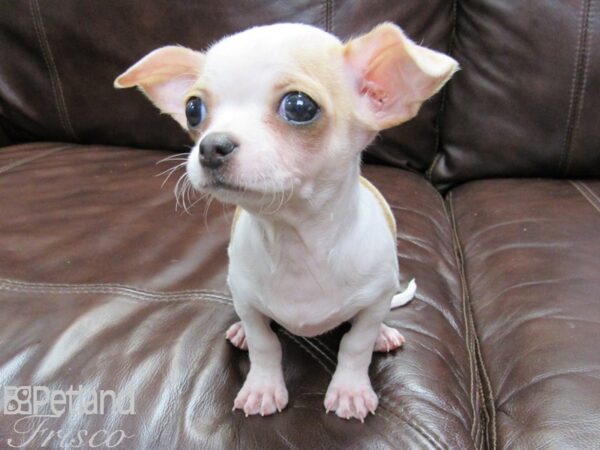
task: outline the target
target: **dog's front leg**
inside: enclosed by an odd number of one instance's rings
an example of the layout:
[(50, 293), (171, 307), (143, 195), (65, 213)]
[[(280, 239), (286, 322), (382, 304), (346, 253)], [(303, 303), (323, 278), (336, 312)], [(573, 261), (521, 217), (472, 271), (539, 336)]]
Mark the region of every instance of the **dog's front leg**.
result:
[(282, 352), (280, 343), (276, 335), (270, 327), (270, 319), (255, 309), (249, 306), (236, 309), (242, 320), (246, 335), (250, 361), (250, 369), (245, 382), (234, 401), (234, 409), (242, 409), (247, 416), (256, 414), (269, 415), (282, 410), (288, 403), (288, 393), (284, 382), (281, 362), (282, 358)]
[(326, 393), (324, 404), (327, 411), (334, 410), (339, 417), (348, 419), (353, 417), (363, 421), (369, 412), (374, 413), (378, 403), (378, 399), (371, 385), (368, 373), (368, 369), (371, 361), (374, 344), (379, 334), (381, 324), (388, 309), (389, 299), (384, 302), (380, 302), (359, 312), (352, 321), (352, 327), (342, 338), (339, 349), (337, 366)]

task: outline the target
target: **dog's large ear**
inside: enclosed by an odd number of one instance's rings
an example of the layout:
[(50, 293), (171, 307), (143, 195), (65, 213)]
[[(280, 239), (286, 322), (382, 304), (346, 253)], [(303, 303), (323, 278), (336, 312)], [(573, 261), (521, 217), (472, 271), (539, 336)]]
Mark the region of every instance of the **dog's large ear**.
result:
[(184, 47), (176, 46), (167, 46), (155, 50), (144, 57), (116, 79), (113, 85), (117, 88), (126, 88), (137, 86), (162, 112), (170, 114), (182, 127), (186, 128), (185, 105), (185, 96), (199, 76), (204, 58), (203, 54)]
[(447, 55), (419, 46), (406, 37), (400, 28), (390, 23), (383, 23), (368, 33), (351, 40), (345, 45), (344, 52), (345, 65), (349, 71), (359, 99), (359, 111), (370, 126), (376, 130), (382, 130), (409, 120), (416, 115), (422, 103), (438, 91), (458, 69), (458, 63)]

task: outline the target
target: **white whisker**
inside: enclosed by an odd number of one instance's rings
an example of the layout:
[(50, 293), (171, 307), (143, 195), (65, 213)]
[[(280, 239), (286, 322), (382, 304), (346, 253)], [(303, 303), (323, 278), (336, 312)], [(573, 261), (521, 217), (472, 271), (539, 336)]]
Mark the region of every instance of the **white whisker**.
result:
[(165, 174), (163, 173), (168, 173), (168, 174), (161, 184), (161, 190), (170, 178), (177, 170), (185, 165), (185, 161), (165, 171), (158, 175), (159, 176)]
[(183, 207), (183, 204), (181, 203), (182, 199), (180, 199), (180, 197), (182, 193), (182, 185), (187, 178), (187, 174), (185, 171), (179, 178), (175, 185), (174, 192), (176, 200), (175, 210), (177, 211), (178, 207)]
[(213, 196), (209, 194), (208, 196), (208, 200), (205, 204), (204, 213), (203, 213), (205, 225), (208, 229), (208, 213), (211, 205), (214, 199), (214, 197)]
[(184, 158), (187, 159), (187, 155), (190, 153), (185, 152), (187, 153), (179, 153), (171, 155), (156, 162), (156, 164), (159, 164), (173, 160), (183, 160)]

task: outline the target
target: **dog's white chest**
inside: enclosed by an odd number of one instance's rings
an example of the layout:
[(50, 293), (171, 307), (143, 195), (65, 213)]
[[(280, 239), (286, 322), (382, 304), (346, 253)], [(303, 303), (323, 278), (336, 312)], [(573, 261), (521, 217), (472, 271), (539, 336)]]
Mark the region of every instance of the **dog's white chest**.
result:
[(320, 334), (333, 328), (356, 313), (351, 292), (344, 286), (345, 281), (328, 260), (326, 252), (311, 253), (293, 244), (283, 250), (280, 260), (270, 260), (271, 267), (264, 267), (257, 270), (257, 276), (261, 278), (258, 300), (262, 309), (271, 317), (295, 334), (309, 336)]
[(246, 302), (297, 335), (311, 336), (323, 333), (352, 318), (357, 312), (375, 302), (380, 301), (383, 295), (389, 294), (389, 300), (398, 287), (395, 246), (388, 225), (379, 206), (367, 192), (370, 203), (364, 208), (365, 214), (359, 218), (358, 222), (335, 238), (323, 239), (317, 234), (307, 239), (291, 233), (267, 237), (245, 213), (238, 220), (229, 250), (230, 258), (229, 284), (236, 302)]

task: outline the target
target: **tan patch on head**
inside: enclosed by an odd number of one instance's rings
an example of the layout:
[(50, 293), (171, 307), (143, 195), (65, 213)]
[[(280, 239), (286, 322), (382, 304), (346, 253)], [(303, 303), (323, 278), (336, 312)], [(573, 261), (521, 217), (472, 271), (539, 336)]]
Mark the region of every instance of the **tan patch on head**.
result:
[(365, 121), (357, 107), (357, 97), (354, 91), (353, 81), (350, 77), (344, 62), (345, 45), (337, 41), (324, 46), (317, 51), (308, 53), (302, 52), (300, 48), (294, 56), (300, 67), (314, 79), (318, 80), (320, 87), (328, 101), (328, 107), (326, 113), (328, 120), (328, 126), (340, 141), (345, 140), (345, 144), (348, 154), (354, 154), (362, 150), (374, 135), (371, 134), (372, 128)]
[[(306, 153), (313, 154), (326, 151), (329, 145), (330, 138), (337, 134), (343, 133), (344, 129), (352, 124), (356, 124), (354, 106), (352, 95), (347, 86), (342, 57), (344, 46), (340, 43), (329, 43), (319, 48), (304, 52), (302, 48), (290, 48), (291, 55), (290, 59), (294, 61), (295, 68), (294, 73), (283, 78), (273, 87), (273, 106), (270, 113), (265, 117), (264, 121), (284, 145), (293, 146)], [(304, 125), (298, 125), (290, 124), (278, 114), (279, 106), (285, 94), (296, 91), (304, 92), (318, 104), (320, 109), (319, 116), (315, 121)]]
[[(279, 88), (274, 91), (274, 105), (268, 113), (264, 117), (263, 121), (269, 128), (278, 141), (287, 148), (294, 147), (303, 152), (311, 154), (317, 153), (323, 149), (329, 129), (329, 118), (328, 107), (322, 105), (327, 102), (320, 100), (324, 98), (321, 94), (315, 94), (315, 86), (309, 87), (300, 83), (291, 82), (283, 85), (284, 87)], [(309, 123), (303, 124), (293, 124), (286, 121), (279, 113), (279, 107), (286, 94), (297, 91), (302, 92), (308, 95), (316, 102), (320, 109), (315, 120)]]
[(324, 47), (319, 53), (308, 53), (298, 52), (293, 56), (297, 61), (300, 68), (312, 78), (318, 80), (322, 89), (330, 100), (331, 105), (329, 113), (338, 115), (347, 120), (352, 114), (353, 100), (347, 84), (347, 75), (344, 68), (343, 61), (343, 54), (344, 48), (342, 44), (338, 43)]

